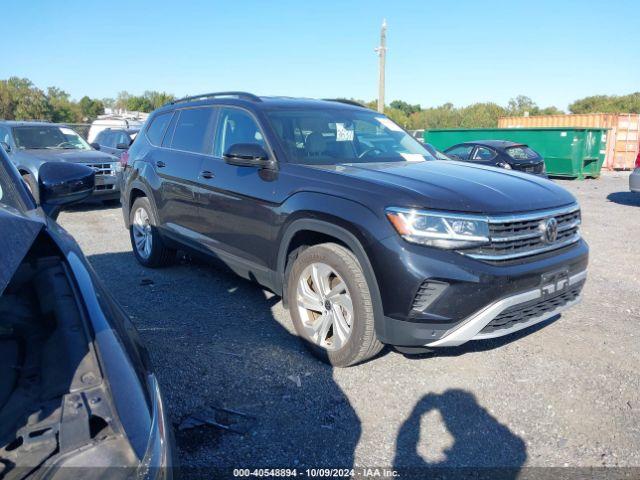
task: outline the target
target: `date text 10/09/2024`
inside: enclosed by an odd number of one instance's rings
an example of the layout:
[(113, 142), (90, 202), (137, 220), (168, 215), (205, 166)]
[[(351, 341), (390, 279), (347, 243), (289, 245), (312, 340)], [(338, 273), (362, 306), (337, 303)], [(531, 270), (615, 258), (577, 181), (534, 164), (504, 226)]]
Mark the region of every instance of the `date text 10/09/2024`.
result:
[(393, 478), (399, 476), (398, 472), (392, 469), (384, 468), (360, 468), (356, 469), (326, 468), (316, 468), (298, 469), (294, 468), (272, 469), (269, 468), (265, 469), (233, 469), (233, 477), (278, 477), (282, 478), (295, 477), (328, 478)]

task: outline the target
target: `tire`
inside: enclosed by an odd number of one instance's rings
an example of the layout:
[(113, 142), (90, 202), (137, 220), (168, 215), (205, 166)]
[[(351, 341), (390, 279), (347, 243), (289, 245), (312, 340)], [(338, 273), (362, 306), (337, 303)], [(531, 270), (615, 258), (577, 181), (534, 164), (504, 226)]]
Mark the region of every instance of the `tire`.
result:
[[(287, 282), (287, 293), (290, 312), (296, 332), (315, 356), (336, 367), (346, 367), (358, 364), (374, 356), (381, 351), (383, 345), (376, 337), (374, 325), (374, 311), (370, 290), (360, 264), (354, 254), (343, 246), (333, 243), (325, 243), (299, 250), (288, 271)], [(327, 329), (328, 319), (333, 319), (331, 327)], [(347, 336), (345, 324), (349, 327)]]
[(134, 202), (130, 212), (130, 226), (129, 231), (133, 252), (138, 262), (144, 266), (153, 268), (165, 266), (170, 264), (175, 260), (176, 250), (165, 246), (157, 228), (158, 223), (157, 217), (147, 197), (139, 197)]
[(36, 204), (39, 204), (39, 194), (38, 185), (32, 174), (26, 173), (22, 175), (22, 177), (29, 191), (36, 202)]

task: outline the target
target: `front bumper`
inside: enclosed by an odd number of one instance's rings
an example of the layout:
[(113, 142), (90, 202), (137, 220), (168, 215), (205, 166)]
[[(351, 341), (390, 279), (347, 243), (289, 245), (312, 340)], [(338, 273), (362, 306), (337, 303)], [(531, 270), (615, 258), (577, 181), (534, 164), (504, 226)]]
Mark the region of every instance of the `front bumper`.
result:
[(635, 192), (640, 192), (640, 168), (637, 168), (630, 174), (629, 179), (629, 185), (630, 191)]
[(95, 187), (93, 196), (102, 199), (114, 199), (119, 198), (120, 194), (119, 193), (118, 170), (119, 164), (112, 162), (110, 163), (106, 163), (86, 164), (95, 170)]
[[(390, 237), (372, 247), (372, 264), (378, 281), (384, 315), (376, 323), (376, 333), (383, 343), (399, 346), (414, 347), (459, 345), (471, 339), (491, 338), (506, 335), (552, 317), (579, 301), (581, 290), (585, 280), (588, 261), (588, 245), (582, 240), (563, 248), (532, 257), (497, 264), (477, 260), (455, 252), (409, 244), (399, 238)], [(425, 308), (416, 308), (418, 301), (428, 289), (433, 293)], [(549, 284), (555, 282), (557, 277), (562, 279), (562, 285), (549, 289)], [(570, 298), (558, 297), (567, 293), (571, 292)]]
[[(568, 287), (560, 293), (546, 298), (541, 288), (535, 289), (505, 298), (491, 304), (446, 333), (441, 339), (427, 344), (430, 347), (440, 347), (457, 346), (471, 340), (495, 338), (507, 335), (552, 318), (580, 301), (582, 287), (586, 279), (587, 271), (585, 270), (568, 278)], [(498, 324), (492, 325), (495, 320), (500, 318), (505, 312), (508, 312)]]

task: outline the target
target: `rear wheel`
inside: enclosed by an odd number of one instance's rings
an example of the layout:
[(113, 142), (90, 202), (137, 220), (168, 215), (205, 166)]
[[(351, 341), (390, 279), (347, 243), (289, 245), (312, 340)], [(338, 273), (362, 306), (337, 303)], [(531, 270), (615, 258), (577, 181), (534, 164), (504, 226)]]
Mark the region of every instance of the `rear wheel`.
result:
[(375, 336), (373, 306), (369, 287), (357, 258), (348, 249), (333, 243), (326, 243), (307, 248), (300, 252), (295, 259), (288, 276), (288, 299), (291, 316), (297, 332), (311, 351), (321, 359), (339, 367), (345, 367), (357, 364), (377, 354), (384, 346)]
[(134, 254), (137, 260), (143, 265), (149, 267), (160, 267), (170, 264), (175, 258), (176, 251), (165, 246), (157, 228), (158, 223), (148, 198), (144, 197), (139, 197), (134, 202), (130, 212), (130, 238)]

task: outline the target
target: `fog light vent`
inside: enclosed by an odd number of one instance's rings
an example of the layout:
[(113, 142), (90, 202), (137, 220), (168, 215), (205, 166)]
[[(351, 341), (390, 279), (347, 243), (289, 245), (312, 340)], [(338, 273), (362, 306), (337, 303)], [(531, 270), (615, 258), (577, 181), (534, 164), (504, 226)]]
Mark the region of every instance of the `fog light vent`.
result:
[(420, 312), (424, 312), (440, 295), (445, 290), (448, 285), (447, 283), (428, 280), (422, 283), (417, 292), (412, 306), (412, 310)]

